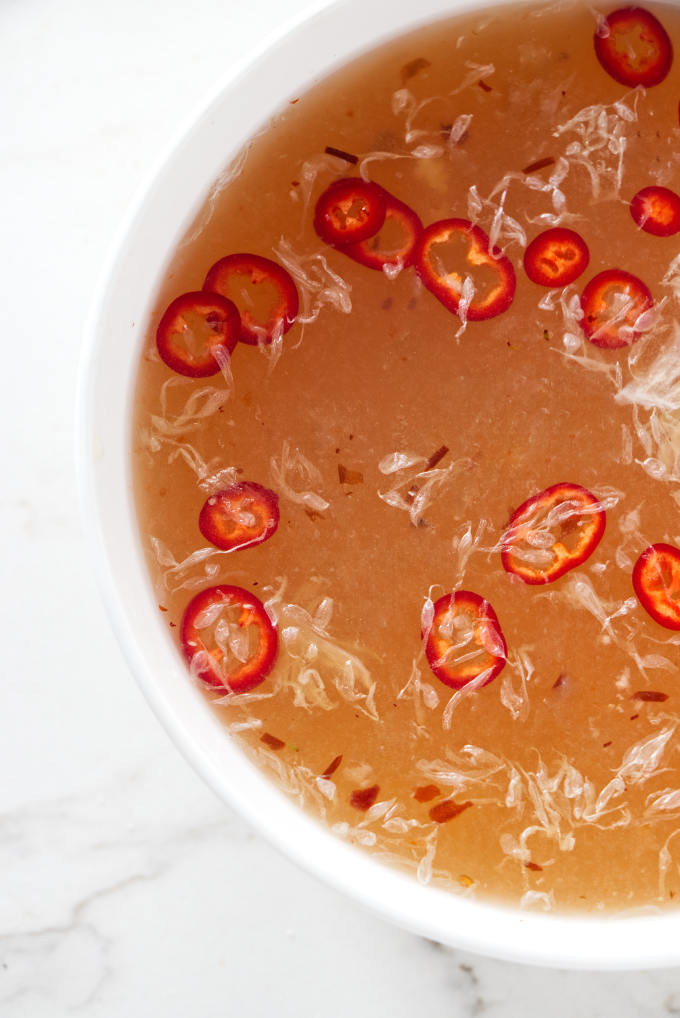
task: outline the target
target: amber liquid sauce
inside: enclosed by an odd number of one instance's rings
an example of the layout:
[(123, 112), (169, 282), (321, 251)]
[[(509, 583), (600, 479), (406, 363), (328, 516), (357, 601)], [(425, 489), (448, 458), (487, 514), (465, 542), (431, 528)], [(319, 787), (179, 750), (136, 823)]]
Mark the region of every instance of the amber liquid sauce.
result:
[[(242, 171), (199, 218), (200, 234), (177, 251), (158, 296), (139, 373), (133, 450), (140, 523), (163, 617), (176, 635), (185, 606), (195, 591), (219, 582), (241, 585), (266, 601), (286, 578), (277, 606), (294, 604), (311, 616), (332, 597), (333, 615), (316, 631), (297, 622), (297, 643), (281, 644), (277, 666), (252, 702), (216, 704), (221, 717), (281, 785), (345, 837), (458, 892), (541, 908), (592, 910), (668, 905), (679, 888), (680, 842), (659, 855), (676, 826), (673, 812), (650, 812), (650, 797), (680, 787), (675, 725), (679, 708), (677, 639), (632, 602), (631, 566), (647, 543), (678, 540), (676, 484), (649, 476), (631, 404), (616, 400), (617, 382), (564, 354), (622, 368), (623, 385), (629, 379), (628, 350), (597, 351), (585, 341), (572, 350), (561, 310), (538, 307), (548, 291), (530, 282), (522, 270), (523, 245), (504, 234), (499, 241), (517, 269), (517, 292), (509, 312), (466, 328), (424, 289), (411, 268), (391, 279), (325, 247), (312, 230), (313, 202), (332, 179), (358, 171), (326, 156), (305, 205), (304, 163), (319, 159), (328, 145), (356, 154), (411, 152), (418, 144), (439, 145), (443, 153), (426, 158), (381, 158), (368, 164), (369, 175), (414, 209), (425, 224), (450, 216), (469, 218), (469, 188), (487, 198), (504, 175), (565, 154), (577, 131), (555, 132), (588, 106), (624, 102), (637, 118), (620, 124), (626, 139), (620, 187), (614, 182), (617, 157), (604, 147), (590, 155), (602, 193), (594, 194), (591, 172), (572, 155), (562, 189), (571, 217), (563, 222), (585, 238), (592, 260), (574, 293), (597, 271), (617, 266), (643, 278), (662, 307), (662, 324), (642, 341), (649, 360), (668, 342), (677, 299), (661, 281), (677, 251), (677, 240), (651, 237), (634, 226), (627, 202), (649, 182), (678, 187), (677, 75), (638, 97), (605, 74), (593, 53), (594, 15), (580, 8), (555, 8), (538, 15), (534, 8), (493, 12), (428, 28), (357, 61), (291, 104), (252, 142)], [(351, 314), (326, 304), (312, 324), (293, 326), (274, 365), (255, 348), (238, 345), (231, 360), (235, 386), (229, 395), (221, 376), (201, 382), (178, 379), (165, 389), (168, 420), (180, 414), (192, 393), (211, 385), (225, 394), (219, 410), (168, 437), (152, 421), (162, 415), (161, 388), (173, 375), (154, 354), (154, 327), (171, 298), (199, 287), (212, 262), (229, 252), (250, 251), (276, 259), (281, 237), (301, 256), (320, 254), (351, 289)], [(511, 513), (527, 497), (559, 481), (573, 481), (601, 496), (614, 493), (601, 546), (582, 567), (547, 587), (528, 587), (502, 570), (497, 544)], [(196, 521), (209, 490), (199, 485), (195, 459), (277, 490), (272, 460), (280, 465), (284, 442), (319, 471), (309, 480), (289, 474), (293, 490), (311, 489), (330, 504), (318, 512), (280, 493), (281, 523), (274, 537), (258, 547), (221, 555), (172, 573), (159, 563), (149, 538), (162, 542), (178, 563), (205, 546)], [(447, 706), (453, 692), (435, 678), (421, 651), (420, 620), (424, 602), (458, 587), (478, 592), (493, 604), (509, 646), (509, 662), (494, 683)], [(417, 518), (378, 496), (396, 488), (405, 496), (428, 457), (445, 445), (441, 479)], [(531, 239), (547, 225), (527, 220), (554, 211), (551, 195), (512, 180), (503, 206)], [(355, 656), (370, 675), (374, 698), (345, 699), (335, 679), (342, 670), (328, 646)], [(406, 114), (393, 112), (394, 93), (407, 88), (416, 102), (439, 96), (415, 117), (411, 128), (426, 133), (405, 141)], [(670, 729), (655, 766), (635, 768), (627, 751)], [(394, 451), (419, 455), (420, 463), (393, 474), (381, 473), (379, 462)], [(381, 807), (365, 813), (350, 804), (353, 791), (377, 784)], [(443, 824), (430, 818), (432, 806), (446, 799), (473, 804)], [(324, 694), (314, 704), (299, 656), (311, 645), (306, 664), (320, 673)], [(621, 782), (595, 816), (583, 806), (587, 779), (593, 803), (619, 772)], [(680, 41), (680, 11), (658, 9), (670, 36)], [(447, 147), (447, 126), (470, 113), (467, 134)], [(628, 607), (607, 624), (584, 604), (592, 588), (606, 616)], [(670, 664), (640, 669), (639, 658), (653, 653)], [(488, 233), (499, 195), (478, 217)], [(525, 175), (545, 184), (555, 163)], [(665, 692), (665, 702), (635, 699), (636, 692)], [(463, 554), (467, 529), (478, 541), (467, 559)], [(331, 777), (316, 781), (339, 754), (343, 759)], [(266, 732), (285, 743), (275, 750), (261, 741)], [(360, 473), (361, 481), (340, 483), (343, 470)], [(419, 802), (427, 785), (437, 786), (432, 800)]]

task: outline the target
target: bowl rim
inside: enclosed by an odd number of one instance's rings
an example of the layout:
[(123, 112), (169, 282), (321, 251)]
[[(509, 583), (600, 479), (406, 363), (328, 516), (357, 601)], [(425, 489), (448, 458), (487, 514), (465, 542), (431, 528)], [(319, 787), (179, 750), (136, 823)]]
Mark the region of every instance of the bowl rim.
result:
[[(577, 969), (649, 968), (675, 965), (680, 959), (677, 913), (591, 916), (541, 913), (459, 897), (437, 887), (420, 885), (413, 877), (383, 864), (332, 834), (279, 791), (228, 736), (205, 703), (187, 681), (185, 668), (159, 620), (134, 518), (130, 474), (124, 464), (130, 445), (130, 407), (136, 358), (118, 368), (111, 350), (114, 341), (128, 351), (140, 350), (144, 306), (163, 274), (163, 264), (145, 268), (136, 253), (152, 236), (155, 253), (173, 250), (205, 197), (219, 157), (211, 133), (224, 117), (229, 95), (263, 92), (258, 76), (264, 62), (284, 67), (287, 54), (296, 54), (285, 95), (290, 96), (377, 43), (450, 13), (495, 5), (494, 0), (421, 0), (415, 12), (409, 0), (336, 0), (317, 0), (269, 35), (229, 70), (182, 126), (143, 183), (119, 229), (92, 301), (85, 332), (76, 406), (76, 470), (84, 533), (105, 607), (126, 660), (150, 706), (177, 747), (207, 784), (266, 838), (303, 869), (396, 925), (451, 946), (509, 961)], [(197, 140), (210, 148), (212, 162), (199, 174), (190, 172), (189, 146)], [(350, 13), (362, 11), (363, 41), (349, 43), (342, 31)], [(178, 188), (186, 198), (199, 176), (202, 182), (181, 220), (172, 206)], [(247, 131), (242, 123), (228, 151), (222, 142), (222, 168), (252, 132), (252, 119)], [(268, 97), (257, 124), (271, 117), (286, 99)], [(127, 414), (128, 430), (116, 429), (112, 419)], [(317, 48), (307, 61), (299, 59), (300, 47), (306, 53), (313, 40)], [(127, 382), (123, 392), (110, 385), (111, 380)]]

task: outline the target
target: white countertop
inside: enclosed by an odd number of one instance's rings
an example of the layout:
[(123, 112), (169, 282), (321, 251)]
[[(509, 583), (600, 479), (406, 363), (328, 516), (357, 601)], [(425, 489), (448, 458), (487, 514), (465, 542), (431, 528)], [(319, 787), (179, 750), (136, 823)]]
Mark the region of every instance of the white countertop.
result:
[(57, 1018), (74, 1013), (89, 1018), (274, 1015), (278, 1018), (343, 1018), (492, 1015), (496, 1018), (621, 1018), (680, 1014), (680, 972), (580, 974), (526, 968), (465, 955), (391, 928), (293, 867), (214, 797), (185, 764), (144, 703), (113, 639), (96, 588), (80, 528), (73, 459), (73, 410), (84, 322), (97, 278), (124, 211), (155, 160), (196, 104), (232, 61), (305, 4), (299, 0), (193, 0), (116, 0), (6, 0), (0, 5), (1, 241), (5, 362), (1, 374), (5, 469), (0, 500), (3, 528), (3, 660), (0, 709), (0, 1013), (5, 1018)]

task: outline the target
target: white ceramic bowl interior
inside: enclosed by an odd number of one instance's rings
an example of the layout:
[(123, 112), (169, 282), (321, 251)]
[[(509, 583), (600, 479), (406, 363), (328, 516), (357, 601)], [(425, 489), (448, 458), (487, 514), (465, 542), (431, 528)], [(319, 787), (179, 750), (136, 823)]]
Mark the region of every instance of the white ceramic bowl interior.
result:
[(647, 967), (676, 964), (680, 959), (680, 919), (673, 914), (621, 917), (567, 917), (493, 906), (457, 897), (384, 866), (336, 837), (292, 803), (244, 756), (191, 683), (159, 615), (143, 557), (132, 496), (130, 449), (131, 400), (139, 356), (149, 313), (167, 262), (218, 177), (249, 137), (289, 100), (352, 57), (414, 26), (482, 4), (477, 0), (342, 0), (334, 5), (313, 8), (235, 69), (183, 132), (131, 211), (97, 296), (86, 339), (78, 416), (80, 478), (85, 520), (107, 606), (128, 662), (158, 717), (192, 765), (218, 793), (291, 858), (316, 875), (393, 922), (443, 943), (506, 959), (561, 967), (594, 968)]

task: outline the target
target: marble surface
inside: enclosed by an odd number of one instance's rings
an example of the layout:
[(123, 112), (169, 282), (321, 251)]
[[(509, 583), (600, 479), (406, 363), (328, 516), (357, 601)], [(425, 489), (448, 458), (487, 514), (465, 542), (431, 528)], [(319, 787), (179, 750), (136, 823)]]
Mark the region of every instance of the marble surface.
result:
[(0, 6), (0, 86), (2, 121), (0, 180), (4, 365), (0, 374), (4, 469), (0, 497), (4, 540), (2, 600), (3, 656), (0, 708), (0, 1009), (3, 1018), (198, 1016), (277, 1014), (278, 1018), (401, 1016), (526, 1016), (626, 1018), (680, 1014), (680, 971), (590, 974), (531, 969), (461, 954), (387, 926), (296, 869), (222, 805), (188, 768), (150, 713), (117, 649), (96, 590), (79, 523), (73, 456), (73, 412), (84, 321), (100, 267), (133, 194), (172, 134), (231, 61), (303, 5), (299, 0), (193, 0), (118, 0), (113, 4), (71, 0), (4, 0)]

